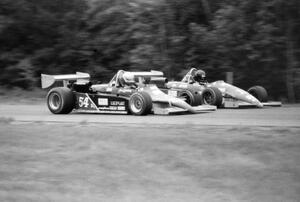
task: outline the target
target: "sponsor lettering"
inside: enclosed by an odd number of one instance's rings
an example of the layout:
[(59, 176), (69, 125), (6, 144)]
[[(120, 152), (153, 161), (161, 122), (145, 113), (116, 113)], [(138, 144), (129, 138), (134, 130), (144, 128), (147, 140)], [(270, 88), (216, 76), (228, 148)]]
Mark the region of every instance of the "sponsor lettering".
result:
[(125, 102), (123, 101), (112, 101), (111, 100), (110, 105), (117, 106), (124, 106), (125, 104)]
[(103, 106), (107, 106), (108, 104), (108, 99), (106, 98), (98, 98), (98, 105)]
[(125, 106), (118, 106), (118, 108), (117, 106), (118, 110), (123, 111), (125, 111)]
[(125, 106), (110, 106), (106, 107), (100, 107), (97, 109), (104, 111), (125, 111)]

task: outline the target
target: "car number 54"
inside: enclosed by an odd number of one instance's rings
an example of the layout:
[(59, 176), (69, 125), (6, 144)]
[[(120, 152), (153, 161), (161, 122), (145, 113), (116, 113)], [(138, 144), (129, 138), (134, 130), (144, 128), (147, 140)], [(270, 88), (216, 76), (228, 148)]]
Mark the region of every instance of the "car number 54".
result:
[(83, 107), (88, 108), (90, 103), (89, 104), (89, 100), (88, 97), (81, 97), (77, 98), (79, 99), (79, 104), (78, 102), (79, 106), (79, 107)]

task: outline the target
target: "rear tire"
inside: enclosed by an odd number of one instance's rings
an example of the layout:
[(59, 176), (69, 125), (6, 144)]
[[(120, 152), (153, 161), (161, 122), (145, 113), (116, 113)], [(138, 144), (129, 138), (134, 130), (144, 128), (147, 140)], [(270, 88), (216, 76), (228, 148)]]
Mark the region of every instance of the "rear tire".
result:
[(250, 88), (249, 87), (248, 92), (256, 98), (261, 102), (267, 102), (268, 100), (268, 94), (265, 88), (261, 86), (254, 86)]
[(130, 96), (129, 103), (129, 108), (130, 112), (134, 115), (146, 115), (150, 113), (152, 109), (152, 100), (149, 94), (145, 92), (136, 92)]
[(70, 113), (73, 109), (75, 105), (75, 100), (73, 92), (68, 88), (64, 87), (59, 87), (51, 89), (47, 95), (47, 105), (50, 111), (55, 114), (66, 114)]
[(205, 88), (202, 93), (202, 103), (205, 104), (213, 105), (219, 107), (221, 107), (222, 106), (223, 98), (221, 91), (218, 88), (214, 87), (207, 87), (209, 88)]
[(185, 102), (192, 106), (193, 106), (193, 105), (195, 101), (195, 99), (193, 95), (190, 91), (186, 90), (182, 90), (184, 91), (179, 91), (178, 93), (178, 97), (181, 98), (183, 98)]

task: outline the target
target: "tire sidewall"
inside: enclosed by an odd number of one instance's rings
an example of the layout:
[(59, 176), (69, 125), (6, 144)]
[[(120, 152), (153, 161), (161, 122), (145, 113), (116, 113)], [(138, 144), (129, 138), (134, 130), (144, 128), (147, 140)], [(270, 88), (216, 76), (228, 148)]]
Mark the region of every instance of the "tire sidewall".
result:
[[(60, 113), (62, 110), (64, 102), (64, 100), (61, 95), (61, 94), (56, 91), (56, 89), (53, 89), (48, 93), (47, 98), (47, 105), (50, 111), (55, 114)], [(57, 109), (53, 109), (50, 104), (50, 99), (52, 94), (56, 94), (59, 98), (60, 100), (60, 104), (58, 108)]]
[(190, 92), (192, 97), (193, 97), (193, 103), (192, 101), (191, 106), (197, 106), (203, 104), (202, 99), (201, 92), (203, 88), (202, 86), (189, 85), (187, 89), (187, 91), (189, 91)]
[(265, 88), (261, 86), (254, 86), (248, 89), (248, 93), (249, 93), (259, 100), (261, 102), (267, 102), (268, 100), (268, 94)]
[(182, 90), (184, 91), (180, 91), (178, 94), (178, 97), (188, 97), (189, 101), (188, 103), (187, 99), (185, 102), (192, 106), (193, 106), (194, 102), (195, 104), (195, 99), (192, 93), (193, 92), (191, 92), (188, 90)]
[[(215, 105), (216, 95), (214, 91), (210, 88), (208, 88), (204, 90), (202, 94), (203, 104)], [(207, 102), (205, 98), (206, 98), (206, 94), (210, 94), (208, 95), (212, 96), (212, 100), (211, 103)]]
[[(133, 94), (132, 94), (129, 99), (128, 106), (130, 113), (134, 115), (147, 115), (152, 109), (152, 100), (150, 96), (150, 95), (145, 92), (137, 92)], [(135, 99), (139, 99), (142, 103), (142, 105), (141, 109), (137, 111), (135, 105)], [(132, 104), (133, 105), (135, 109), (132, 108)]]
[[(214, 105), (218, 107), (221, 107), (223, 98), (222, 95), (221, 91), (217, 88), (213, 87), (209, 87), (205, 89), (204, 89), (201, 95), (202, 97), (202, 103), (205, 104)], [(212, 100), (211, 103), (209, 103), (205, 100), (205, 96), (207, 93), (211, 95), (212, 96)]]
[[(51, 89), (47, 95), (47, 105), (50, 111), (55, 114), (67, 114), (71, 112), (74, 109), (75, 105), (75, 98), (74, 94), (69, 88), (63, 87), (59, 87)], [(56, 96), (58, 96), (60, 100), (60, 104), (58, 108), (57, 109), (53, 109), (49, 103), (50, 103), (50, 98), (52, 94), (56, 94)]]

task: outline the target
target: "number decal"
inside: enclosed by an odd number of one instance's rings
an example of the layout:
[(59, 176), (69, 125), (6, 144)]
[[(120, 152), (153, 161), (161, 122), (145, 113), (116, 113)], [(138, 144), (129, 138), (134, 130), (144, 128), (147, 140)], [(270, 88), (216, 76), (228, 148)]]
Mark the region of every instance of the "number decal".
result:
[(79, 97), (79, 107), (83, 107), (88, 108), (90, 104), (89, 101), (88, 97)]
[(79, 107), (82, 107), (83, 105), (83, 103), (84, 97), (79, 97), (78, 99), (79, 103)]

